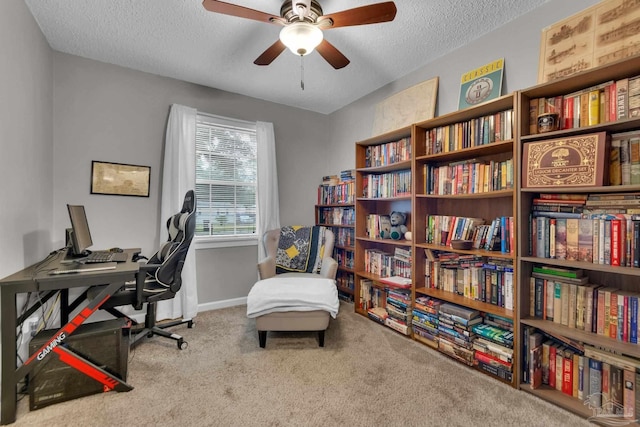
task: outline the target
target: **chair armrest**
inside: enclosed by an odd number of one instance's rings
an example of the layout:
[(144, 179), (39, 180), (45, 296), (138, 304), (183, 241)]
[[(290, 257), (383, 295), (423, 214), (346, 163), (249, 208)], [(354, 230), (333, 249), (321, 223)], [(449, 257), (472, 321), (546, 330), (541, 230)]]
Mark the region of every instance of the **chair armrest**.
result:
[(162, 264), (140, 264), (138, 273), (136, 275), (136, 293), (134, 306), (135, 310), (141, 310), (144, 302), (143, 299), (143, 294), (147, 273), (152, 272), (158, 269)]
[(276, 265), (275, 258), (269, 257), (258, 263), (258, 267), (259, 277), (262, 280), (269, 278), (274, 277), (276, 273)]
[(320, 276), (326, 278), (335, 279), (337, 272), (338, 264), (336, 260), (330, 257), (328, 257), (323, 259), (321, 268), (320, 272)]

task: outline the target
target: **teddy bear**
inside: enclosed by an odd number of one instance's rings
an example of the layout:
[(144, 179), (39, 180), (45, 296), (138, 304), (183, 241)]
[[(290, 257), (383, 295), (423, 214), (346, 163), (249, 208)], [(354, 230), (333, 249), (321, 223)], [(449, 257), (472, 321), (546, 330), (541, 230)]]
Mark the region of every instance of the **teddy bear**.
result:
[(393, 211), (389, 216), (390, 223), (390, 227), (388, 232), (385, 230), (381, 230), (381, 238), (390, 238), (395, 240), (399, 240), (403, 238), (408, 229), (405, 224), (406, 222), (406, 216), (403, 212)]

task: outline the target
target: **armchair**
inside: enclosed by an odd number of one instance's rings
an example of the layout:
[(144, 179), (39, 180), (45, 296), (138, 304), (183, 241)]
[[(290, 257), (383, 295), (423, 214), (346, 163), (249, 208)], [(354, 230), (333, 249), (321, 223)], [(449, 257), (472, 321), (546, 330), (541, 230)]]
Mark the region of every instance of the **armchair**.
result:
[(247, 297), (247, 317), (256, 319), (260, 347), (265, 348), (267, 331), (318, 331), (319, 346), (324, 347), (324, 333), (328, 326), (330, 317), (337, 317), (339, 302), (335, 279), (338, 263), (331, 257), (334, 244), (334, 233), (329, 229), (321, 226), (305, 227), (289, 227), (267, 231), (263, 237), (263, 243), (268, 257), (258, 263), (258, 269), (260, 280), (254, 284)]
[[(181, 288), (182, 280), (181, 274), (185, 261), (195, 230), (195, 217), (196, 201), (193, 189), (186, 193), (181, 211), (167, 220), (168, 240), (161, 244), (157, 252), (144, 264), (140, 264), (140, 271), (136, 283), (127, 283), (118, 291), (111, 296), (100, 308), (117, 317), (130, 319), (133, 323), (138, 324), (131, 318), (115, 308), (131, 304), (136, 310), (142, 310), (143, 304), (147, 304), (144, 327), (136, 332), (130, 344), (135, 345), (143, 338), (158, 335), (175, 340), (179, 349), (185, 349), (189, 345), (181, 336), (163, 329), (187, 322), (189, 328), (193, 327), (193, 319), (156, 324), (156, 306), (158, 301), (172, 299)], [(89, 295), (100, 293), (100, 287), (89, 288)], [(135, 261), (147, 257), (138, 257)]]

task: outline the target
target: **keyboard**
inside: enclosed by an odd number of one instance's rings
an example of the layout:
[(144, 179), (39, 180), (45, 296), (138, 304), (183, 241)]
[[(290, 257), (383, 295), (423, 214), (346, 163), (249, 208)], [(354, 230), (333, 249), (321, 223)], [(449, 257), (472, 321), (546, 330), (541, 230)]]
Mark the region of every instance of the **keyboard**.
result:
[(89, 254), (84, 260), (84, 263), (96, 263), (119, 262), (126, 262), (128, 258), (128, 254), (125, 252), (96, 251), (95, 251)]
[(115, 269), (117, 264), (114, 262), (101, 265), (97, 265), (75, 264), (67, 264), (49, 272), (50, 275), (54, 275), (67, 274), (88, 272)]

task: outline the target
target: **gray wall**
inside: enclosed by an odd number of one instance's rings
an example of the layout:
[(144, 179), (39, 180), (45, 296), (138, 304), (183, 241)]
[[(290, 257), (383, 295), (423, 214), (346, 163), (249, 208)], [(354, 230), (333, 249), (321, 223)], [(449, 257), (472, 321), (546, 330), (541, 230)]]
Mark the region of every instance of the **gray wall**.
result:
[[(166, 122), (170, 105), (176, 103), (193, 107), (203, 112), (250, 121), (266, 121), (274, 123), (278, 164), (279, 184), (282, 223), (309, 224), (313, 223), (316, 189), (324, 170), (324, 164), (310, 161), (324, 155), (324, 136), (328, 121), (327, 116), (200, 86), (57, 52), (54, 56), (54, 180), (55, 184), (53, 236), (59, 246), (63, 241), (63, 230), (69, 226), (65, 203), (85, 204), (95, 248), (122, 247), (142, 247), (143, 253), (150, 254), (157, 245), (158, 235), (158, 219), (161, 169)], [(199, 303), (245, 297), (256, 278), (257, 247), (249, 247), (197, 250)], [(90, 194), (89, 179), (92, 160), (98, 160), (151, 166), (150, 198), (127, 197)]]
[(576, 1), (550, 0), (544, 5), (490, 33), (400, 78), (380, 89), (331, 114), (333, 132), (331, 142), (332, 163), (337, 170), (347, 169), (355, 165), (355, 150), (354, 143), (371, 137), (375, 107), (377, 103), (398, 92), (419, 83), (439, 76), (439, 85), (436, 116), (458, 110), (460, 77), (466, 72), (500, 58), (505, 59), (502, 93), (506, 94), (537, 84), (537, 75), (539, 51), (542, 29), (556, 22), (599, 2), (599, 0), (582, 0)]
[(52, 114), (53, 87), (52, 82), (53, 69), (52, 52), (34, 20), (23, 1), (0, 1), (0, 8), (0, 127), (0, 198), (2, 205), (0, 209), (0, 277), (4, 277), (45, 257), (53, 248), (51, 243), (53, 192), (53, 164), (52, 157), (53, 147)]
[[(276, 133), (281, 216), (282, 223), (308, 224), (312, 222), (317, 186), (322, 176), (354, 167), (354, 142), (370, 137), (374, 105), (394, 93), (435, 76), (440, 78), (437, 115), (457, 109), (460, 74), (500, 57), (505, 57), (505, 93), (535, 84), (541, 28), (598, 2), (594, 0), (573, 1), (551, 0), (540, 8), (492, 33), (405, 76), (377, 91), (328, 116), (289, 107), (51, 51), (22, 1), (0, 1), (0, 82), (3, 98), (0, 132), (3, 150), (0, 159), (3, 207), (0, 211), (0, 275), (4, 276), (38, 260), (63, 243), (63, 231), (68, 225), (65, 203), (80, 203), (86, 205), (96, 247), (129, 246), (141, 247), (145, 253), (151, 252), (157, 243), (160, 168), (166, 121), (170, 104), (181, 103), (209, 113), (253, 121), (273, 121)], [(243, 298), (255, 279), (256, 247), (199, 250), (197, 254), (200, 304)], [(141, 198), (92, 195), (88, 192), (91, 160), (100, 160), (148, 165), (152, 167), (151, 197)]]

